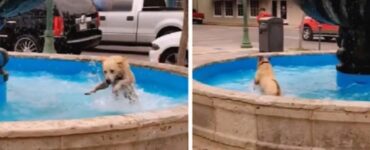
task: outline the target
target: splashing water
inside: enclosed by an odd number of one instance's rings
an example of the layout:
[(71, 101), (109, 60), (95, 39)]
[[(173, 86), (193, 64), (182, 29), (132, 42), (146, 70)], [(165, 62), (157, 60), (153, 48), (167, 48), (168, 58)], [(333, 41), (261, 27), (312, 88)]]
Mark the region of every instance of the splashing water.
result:
[[(125, 99), (117, 100), (112, 96), (111, 89), (107, 89), (99, 92), (91, 96), (85, 96), (84, 93), (92, 89), (98, 83), (102, 80), (99, 75), (90, 73), (83, 72), (76, 75), (54, 75), (44, 72), (27, 73), (23, 72), (12, 72), (7, 86), (8, 94), (8, 99), (6, 104), (2, 106), (0, 104), (0, 121), (46, 120), (87, 118), (108, 115), (117, 115), (157, 110), (172, 107), (187, 103), (187, 95), (171, 96), (164, 96), (160, 94), (152, 92), (148, 92), (138, 84), (137, 90), (140, 100), (135, 104), (129, 104), (129, 101)], [(169, 90), (162, 86), (160, 90)]]

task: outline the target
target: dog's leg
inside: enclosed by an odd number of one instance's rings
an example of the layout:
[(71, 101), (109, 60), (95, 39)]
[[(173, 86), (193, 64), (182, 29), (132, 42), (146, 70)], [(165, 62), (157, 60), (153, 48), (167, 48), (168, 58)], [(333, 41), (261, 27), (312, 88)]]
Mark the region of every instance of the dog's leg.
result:
[(98, 90), (102, 90), (108, 88), (109, 86), (110, 85), (106, 82), (102, 82), (104, 83), (101, 83), (94, 88), (94, 89), (89, 92), (85, 93), (85, 95), (90, 95), (97, 92)]
[(122, 89), (127, 86), (130, 86), (131, 84), (131, 82), (127, 79), (123, 79), (125, 80), (120, 80), (115, 83), (113, 87), (113, 90), (116, 92), (118, 92)]
[(133, 85), (128, 85), (130, 86), (125, 86), (124, 90), (124, 94), (125, 98), (129, 99), (131, 104), (136, 103), (134, 102), (138, 101), (138, 96)]

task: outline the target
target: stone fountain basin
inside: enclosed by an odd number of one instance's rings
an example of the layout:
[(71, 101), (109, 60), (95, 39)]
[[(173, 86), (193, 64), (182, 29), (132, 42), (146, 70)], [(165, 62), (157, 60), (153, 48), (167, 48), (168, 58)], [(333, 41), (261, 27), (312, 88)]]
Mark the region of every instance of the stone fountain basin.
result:
[[(337, 149), (369, 149), (370, 145), (369, 139), (370, 137), (370, 103), (366, 102), (348, 101), (332, 101), (313, 99), (312, 100), (300, 98), (267, 96), (260, 96), (256, 94), (233, 91), (214, 87), (207, 85), (195, 80), (193, 84), (194, 143), (195, 147), (213, 149), (280, 149), (284, 150), (291, 149)], [(266, 54), (248, 54), (237, 57), (228, 57), (220, 58), (216, 61), (205, 62), (194, 67), (194, 76), (196, 77), (199, 70), (208, 66), (221, 65), (226, 62), (246, 58), (253, 58), (261, 55), (276, 56), (292, 56), (316, 54), (333, 54), (336, 52), (333, 51), (329, 52), (297, 52)]]
[[(26, 149), (30, 150), (35, 149), (100, 149), (104, 148), (119, 149), (182, 149), (187, 150), (188, 140), (188, 122), (187, 105), (181, 105), (176, 107), (163, 110), (132, 114), (111, 116), (99, 117), (88, 119), (65, 120), (53, 121), (32, 121), (10, 122), (0, 123), (0, 150)], [(101, 61), (101, 57), (58, 55), (29, 54), (17, 53), (10, 53), (10, 57), (41, 58), (61, 60), (94, 61)], [(169, 72), (183, 76), (187, 75), (186, 69), (173, 66), (134, 61), (131, 65), (150, 68)]]

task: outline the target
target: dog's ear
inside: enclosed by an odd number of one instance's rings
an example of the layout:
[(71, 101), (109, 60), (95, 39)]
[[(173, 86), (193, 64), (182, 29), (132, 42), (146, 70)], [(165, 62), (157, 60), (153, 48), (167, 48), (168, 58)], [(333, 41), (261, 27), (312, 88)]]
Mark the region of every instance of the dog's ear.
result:
[(261, 62), (263, 60), (263, 56), (258, 56), (258, 62)]
[(120, 61), (118, 61), (117, 64), (121, 69), (124, 65), (124, 62)]
[(269, 61), (270, 61), (270, 57), (266, 56), (265, 55), (264, 60)]

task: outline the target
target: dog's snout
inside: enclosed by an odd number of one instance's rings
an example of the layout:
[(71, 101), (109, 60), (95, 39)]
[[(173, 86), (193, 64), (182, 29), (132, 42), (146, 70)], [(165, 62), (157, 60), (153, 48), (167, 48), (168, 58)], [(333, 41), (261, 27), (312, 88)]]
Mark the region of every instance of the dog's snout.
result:
[(106, 79), (106, 83), (111, 84), (112, 81), (110, 79)]

